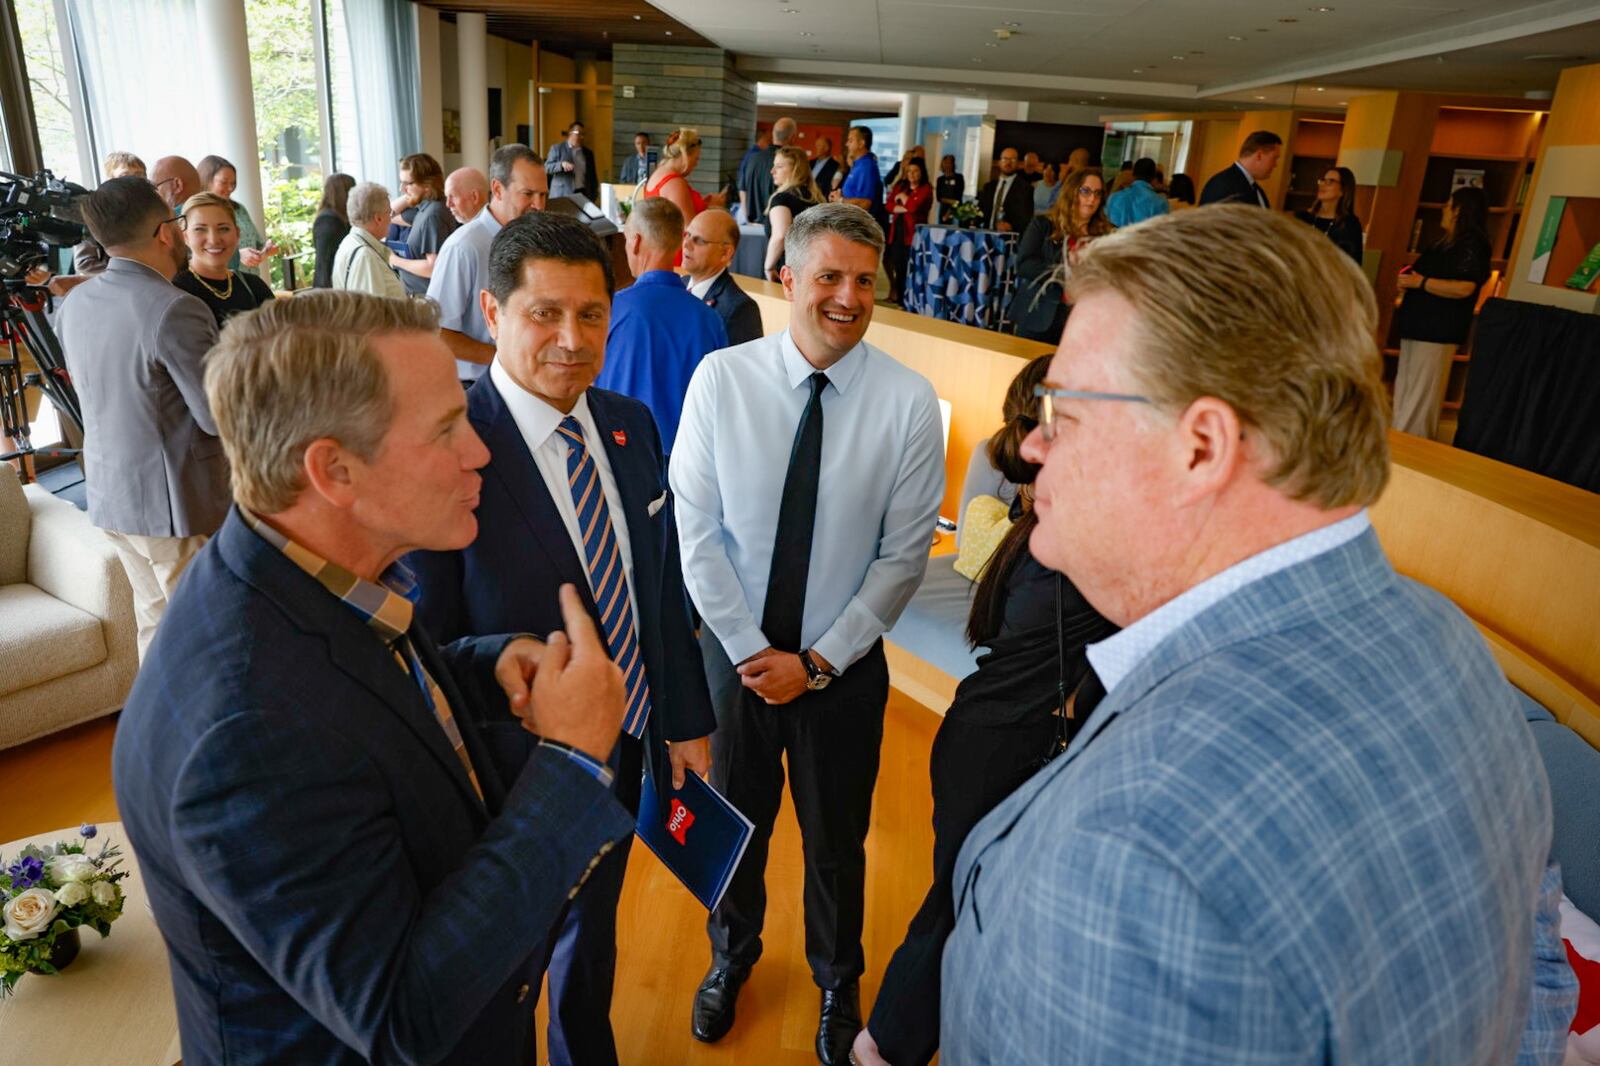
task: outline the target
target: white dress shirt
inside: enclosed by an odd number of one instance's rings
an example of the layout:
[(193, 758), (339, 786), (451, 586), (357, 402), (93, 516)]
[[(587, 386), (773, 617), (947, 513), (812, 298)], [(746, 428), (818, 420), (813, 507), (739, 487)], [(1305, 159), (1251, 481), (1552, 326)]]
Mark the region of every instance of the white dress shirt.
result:
[(1267, 200), (1265, 193), (1249, 170), (1244, 167), (1242, 163), (1236, 161), (1235, 165), (1246, 178), (1256, 200), (1259, 205), (1270, 209), (1270, 204)]
[[(523, 389), (496, 358), (489, 368), (491, 381), (504, 401), (537, 467), (568, 532), (579, 561), (587, 574), (588, 562), (569, 482), (567, 463), (569, 448), (566, 438), (556, 431), (565, 415), (547, 402)], [(621, 496), (609, 463), (607, 452), (588, 407), (586, 393), (577, 400), (571, 414), (582, 426), (589, 453), (596, 466), (603, 493), (609, 509), (625, 574), (630, 602), (635, 618), (639, 618), (629, 537)], [(590, 577), (590, 592), (594, 594), (593, 581)]]
[(725, 268), (702, 281), (690, 284), (687, 291), (701, 301), (705, 300), (709, 290), (726, 271)]
[[(864, 341), (825, 372), (830, 383), (822, 395), (824, 426), (818, 495), (801, 639), (841, 672), (860, 658), (893, 625), (922, 580), (944, 485), (941, 416), (931, 383)], [(814, 371), (786, 331), (706, 356), (690, 382), (668, 477), (675, 497), (685, 583), (703, 618), (735, 664), (770, 646), (760, 627), (770, 572), (782, 492), (796, 433), (810, 395), (808, 380)]]
[(1192, 587), (1105, 640), (1086, 646), (1086, 655), (1108, 694), (1170, 635), (1203, 612), (1249, 584), (1344, 545), (1372, 527), (1365, 508), (1354, 515), (1292, 539), (1243, 560)]
[(996, 228), (999, 222), (1004, 219), (1003, 208), (1011, 183), (1016, 180), (1017, 174), (1000, 176), (997, 183), (988, 222), (990, 229)]

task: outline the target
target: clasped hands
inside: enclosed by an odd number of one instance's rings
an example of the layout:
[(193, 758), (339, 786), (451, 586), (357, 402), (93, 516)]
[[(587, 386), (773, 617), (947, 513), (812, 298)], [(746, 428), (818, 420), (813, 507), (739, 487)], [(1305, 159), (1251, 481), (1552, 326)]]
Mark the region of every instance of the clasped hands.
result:
[[(808, 675), (799, 655), (769, 647), (743, 661), (736, 667), (744, 686), (754, 692), (770, 705), (782, 705), (790, 702), (808, 690)], [(831, 673), (833, 666), (814, 650), (810, 653), (818, 667)]]
[[(571, 746), (604, 763), (609, 758), (620, 733), (626, 705), (626, 690), (621, 670), (611, 658), (593, 620), (573, 584), (563, 584), (559, 593), (564, 629), (553, 632), (545, 642), (529, 637), (513, 639), (504, 649), (495, 666), (495, 677), (509, 699), (510, 707), (526, 729), (546, 739)], [(685, 768), (705, 776), (711, 763), (708, 737), (670, 745), (674, 789), (683, 786)]]

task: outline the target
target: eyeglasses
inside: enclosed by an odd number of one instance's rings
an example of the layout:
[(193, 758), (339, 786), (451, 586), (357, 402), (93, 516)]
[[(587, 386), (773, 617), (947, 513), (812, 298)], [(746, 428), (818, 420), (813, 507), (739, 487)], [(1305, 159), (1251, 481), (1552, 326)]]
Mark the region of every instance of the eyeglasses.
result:
[(181, 232), (187, 229), (187, 216), (178, 215), (170, 218), (164, 219), (157, 225), (152, 233), (152, 238), (159, 238), (162, 227), (176, 222)]
[(1034, 388), (1033, 395), (1040, 400), (1038, 424), (1044, 439), (1048, 442), (1054, 440), (1056, 415), (1054, 400), (1061, 399), (1092, 400), (1143, 403), (1154, 403), (1150, 398), (1140, 395), (1067, 389), (1048, 385), (1039, 385)]
[(1076, 194), (1081, 198), (1092, 199), (1098, 199), (1104, 197), (1104, 190), (1085, 186), (1081, 186)]
[(687, 234), (684, 239), (685, 245), (691, 245), (696, 248), (701, 248), (714, 244), (727, 245), (731, 243), (727, 241), (715, 241), (707, 240), (697, 235)]
[(1317, 185), (1342, 185), (1342, 181), (1338, 178), (1323, 177), (1317, 179)]

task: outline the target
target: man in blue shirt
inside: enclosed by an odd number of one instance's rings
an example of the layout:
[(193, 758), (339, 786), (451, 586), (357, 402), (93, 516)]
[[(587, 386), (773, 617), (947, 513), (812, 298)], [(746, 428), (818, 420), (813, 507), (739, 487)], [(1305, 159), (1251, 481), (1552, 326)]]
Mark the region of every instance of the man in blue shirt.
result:
[(595, 385), (643, 401), (654, 416), (661, 435), (663, 452), (670, 455), (690, 379), (703, 358), (710, 352), (729, 346), (725, 328), (718, 313), (687, 291), (682, 278), (671, 269), (682, 246), (684, 226), (682, 213), (668, 199), (657, 197), (636, 202), (625, 227), (627, 258), (636, 283), (616, 294), (606, 348), (606, 362)]
[(863, 126), (853, 126), (848, 132), (845, 143), (850, 169), (841, 187), (830, 194), (830, 200), (850, 203), (867, 211), (887, 233), (888, 219), (884, 204), (884, 188), (876, 157), (872, 151), (873, 134), (870, 128)]
[(1170, 208), (1167, 198), (1153, 188), (1158, 168), (1153, 159), (1146, 157), (1136, 161), (1133, 166), (1133, 182), (1125, 188), (1111, 195), (1106, 204), (1106, 215), (1113, 224), (1120, 228), (1154, 217), (1168, 213)]

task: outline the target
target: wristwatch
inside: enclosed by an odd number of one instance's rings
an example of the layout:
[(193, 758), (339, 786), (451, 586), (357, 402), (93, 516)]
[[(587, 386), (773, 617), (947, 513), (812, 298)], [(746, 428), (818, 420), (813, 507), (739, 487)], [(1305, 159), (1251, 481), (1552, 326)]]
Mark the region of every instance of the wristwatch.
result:
[(819, 691), (825, 689), (834, 680), (834, 675), (822, 669), (816, 663), (809, 649), (800, 652), (799, 657), (807, 675), (807, 689), (813, 691)]

